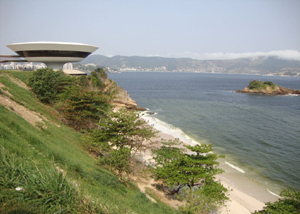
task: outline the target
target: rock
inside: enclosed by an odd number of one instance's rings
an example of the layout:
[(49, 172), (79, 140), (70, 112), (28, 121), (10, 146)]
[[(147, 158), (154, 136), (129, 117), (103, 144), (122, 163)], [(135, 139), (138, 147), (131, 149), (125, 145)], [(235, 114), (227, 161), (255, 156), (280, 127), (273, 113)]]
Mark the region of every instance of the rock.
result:
[(124, 107), (129, 110), (146, 111), (146, 109), (144, 108), (138, 107), (135, 101), (130, 98), (130, 96), (127, 91), (126, 91), (122, 88), (118, 86), (116, 90), (117, 92), (114, 99), (113, 100), (111, 104), (116, 105), (120, 108)]

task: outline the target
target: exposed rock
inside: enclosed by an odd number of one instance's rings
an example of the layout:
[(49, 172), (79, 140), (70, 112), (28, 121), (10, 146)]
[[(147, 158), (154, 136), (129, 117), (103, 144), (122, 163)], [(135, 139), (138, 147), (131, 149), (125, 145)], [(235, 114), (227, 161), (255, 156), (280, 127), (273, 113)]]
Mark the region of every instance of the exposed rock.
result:
[[(106, 92), (112, 92), (114, 98), (110, 103), (115, 106), (115, 110), (117, 110), (124, 107), (127, 109), (132, 110), (144, 111), (147, 109), (139, 107), (138, 107), (135, 101), (131, 99), (129, 95), (126, 90), (125, 90), (119, 86), (113, 81), (109, 79), (108, 79), (107, 75), (102, 75), (100, 74), (102, 73), (98, 74), (98, 78), (105, 84), (105, 88), (101, 89), (101, 91)], [(86, 90), (95, 91), (99, 90), (99, 88), (95, 86), (93, 86), (92, 80), (88, 80), (90, 81), (86, 83), (85, 88)]]
[(118, 86), (117, 85), (116, 93), (115, 97), (112, 102), (113, 105), (116, 105), (121, 108), (121, 107), (125, 107), (126, 109), (133, 110), (144, 111), (147, 109), (139, 107), (138, 107), (135, 101), (131, 99), (127, 91), (126, 91), (122, 88)]

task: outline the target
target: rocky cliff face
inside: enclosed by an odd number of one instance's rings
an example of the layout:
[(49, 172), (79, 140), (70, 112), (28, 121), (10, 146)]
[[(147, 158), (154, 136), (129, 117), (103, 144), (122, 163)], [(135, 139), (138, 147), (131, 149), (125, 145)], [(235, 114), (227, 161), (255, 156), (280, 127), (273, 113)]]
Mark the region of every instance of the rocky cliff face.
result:
[(127, 91), (126, 91), (122, 88), (118, 86), (117, 86), (116, 90), (116, 94), (114, 100), (113, 98), (112, 104), (116, 106), (118, 108), (124, 107), (128, 109), (139, 110), (145, 110), (145, 109), (138, 107), (135, 101), (130, 98), (130, 96)]
[(126, 109), (143, 111), (147, 109), (139, 107), (138, 107), (135, 101), (130, 98), (130, 96), (127, 91), (122, 88), (116, 84), (116, 83), (111, 80), (107, 78), (106, 79), (102, 79), (106, 86), (104, 90), (105, 91), (115, 91), (115, 92), (114, 98), (110, 103), (115, 106), (116, 109), (121, 109), (119, 108), (125, 107)]

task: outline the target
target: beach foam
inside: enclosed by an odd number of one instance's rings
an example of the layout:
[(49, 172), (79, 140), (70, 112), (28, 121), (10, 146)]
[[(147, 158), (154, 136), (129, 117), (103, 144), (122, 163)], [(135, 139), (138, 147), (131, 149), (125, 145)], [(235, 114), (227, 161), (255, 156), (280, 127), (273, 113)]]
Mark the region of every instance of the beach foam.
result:
[(267, 190), (268, 192), (273, 195), (279, 198), (281, 198), (281, 196), (277, 195), (279, 194), (274, 193), (268, 189)]
[(150, 115), (146, 113), (141, 113), (140, 115), (142, 119), (144, 119), (148, 124), (153, 126), (155, 129), (164, 133), (172, 136), (187, 144), (192, 145), (200, 144), (200, 143), (191, 138), (182, 131), (181, 129), (174, 126), (158, 119), (159, 118), (152, 117), (157, 114)]
[(244, 173), (246, 172), (242, 169), (226, 161), (225, 160), (225, 164), (229, 165), (231, 168), (235, 169), (240, 172), (243, 173)]

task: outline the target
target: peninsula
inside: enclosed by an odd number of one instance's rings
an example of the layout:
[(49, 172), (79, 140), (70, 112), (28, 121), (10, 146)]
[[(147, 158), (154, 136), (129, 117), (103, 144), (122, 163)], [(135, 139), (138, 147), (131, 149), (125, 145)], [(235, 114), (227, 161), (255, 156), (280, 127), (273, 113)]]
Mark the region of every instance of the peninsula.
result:
[(254, 94), (273, 95), (286, 95), (291, 94), (300, 95), (300, 90), (298, 89), (293, 90), (289, 88), (282, 87), (275, 84), (273, 82), (267, 81), (264, 82), (256, 80), (252, 80), (254, 81), (250, 81), (249, 86), (246, 87), (242, 90), (238, 90), (235, 92), (242, 93)]

